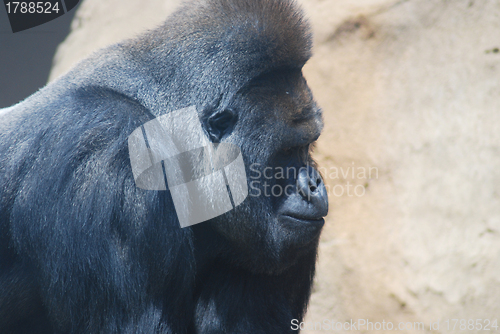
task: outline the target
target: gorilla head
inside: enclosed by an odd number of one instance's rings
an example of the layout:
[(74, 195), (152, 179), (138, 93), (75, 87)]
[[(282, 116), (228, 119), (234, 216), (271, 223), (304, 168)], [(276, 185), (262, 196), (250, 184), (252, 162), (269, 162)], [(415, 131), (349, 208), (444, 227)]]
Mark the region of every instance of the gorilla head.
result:
[[(161, 102), (163, 107), (155, 106), (156, 113), (178, 107), (185, 107), (187, 103), (196, 103), (204, 127), (211, 141), (235, 144), (241, 149), (249, 178), (250, 195), (247, 200), (231, 212), (212, 220), (209, 224), (238, 250), (230, 257), (240, 264), (248, 264), (253, 271), (266, 272), (280, 271), (292, 263), (304, 246), (317, 238), (327, 211), (326, 191), (320, 177), (314, 169), (310, 154), (310, 146), (318, 137), (322, 128), (321, 111), (316, 105), (300, 69), (311, 56), (311, 37), (309, 27), (293, 3), (288, 1), (213, 1), (187, 4), (153, 34), (147, 34), (141, 37), (139, 47), (136, 40), (127, 48), (132, 58), (141, 63), (153, 63), (155, 81), (160, 83), (155, 103)], [(296, 188), (298, 180), (306, 192), (299, 193)], [(318, 183), (309, 187), (309, 182)], [(163, 62), (169, 60), (168, 66)]]
[[(197, 333), (291, 333), (290, 320), (302, 318), (310, 293), (319, 236), (328, 208), (326, 190), (310, 156), (311, 148), (322, 130), (321, 111), (316, 105), (300, 70), (311, 55), (311, 38), (308, 24), (291, 0), (206, 0), (186, 3), (161, 26), (138, 37), (101, 50), (79, 64), (70, 72), (25, 100), (0, 114), (0, 326), (15, 332), (121, 333), (126, 332)], [(192, 105), (196, 108), (204, 132), (213, 143), (227, 143), (240, 147), (248, 179), (249, 196), (233, 210), (200, 224), (180, 229), (170, 191), (149, 191), (135, 186), (127, 148), (127, 139), (134, 129), (155, 118)]]

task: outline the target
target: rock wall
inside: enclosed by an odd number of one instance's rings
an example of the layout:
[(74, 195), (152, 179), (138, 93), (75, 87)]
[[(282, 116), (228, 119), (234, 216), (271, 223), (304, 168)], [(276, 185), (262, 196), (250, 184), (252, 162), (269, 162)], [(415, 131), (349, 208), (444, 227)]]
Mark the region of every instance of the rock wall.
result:
[[(458, 324), (455, 330), (446, 330), (446, 319), (496, 319), (500, 314), (500, 158), (500, 2), (492, 0), (345, 0), (341, 1), (301, 0), (315, 32), (315, 55), (303, 70), (318, 102), (324, 110), (325, 128), (316, 148), (316, 156), (329, 189), (330, 211), (321, 241), (316, 281), (306, 321), (317, 328), (308, 328), (305, 333), (329, 332), (317, 323), (325, 320), (346, 321), (364, 319), (374, 322), (404, 322), (408, 333), (430, 332), (429, 323), (440, 321), (440, 332), (461, 332)], [(85, 0), (79, 8), (69, 36), (57, 53), (51, 78), (56, 77), (93, 50), (159, 24), (180, 1)], [(407, 322), (424, 322), (425, 328), (410, 330)], [(357, 327), (336, 332), (366, 332), (372, 330)]]

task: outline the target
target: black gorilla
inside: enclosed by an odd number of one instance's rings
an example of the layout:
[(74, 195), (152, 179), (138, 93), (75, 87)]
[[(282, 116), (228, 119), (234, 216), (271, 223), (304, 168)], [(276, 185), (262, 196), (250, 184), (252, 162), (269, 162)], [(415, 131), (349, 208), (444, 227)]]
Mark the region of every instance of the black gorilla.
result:
[[(0, 110), (0, 333), (290, 333), (292, 319), (302, 319), (308, 302), (314, 271), (319, 236), (327, 210), (326, 190), (310, 156), (310, 146), (318, 137), (322, 128), (321, 114), (300, 71), (311, 54), (310, 30), (300, 11), (289, 0), (209, 0), (185, 4), (160, 27), (141, 36), (103, 49), (79, 64), (67, 74), (13, 107)], [(251, 194), (235, 209), (201, 224), (180, 228), (169, 191), (142, 190), (135, 186), (126, 141), (133, 130), (155, 117), (192, 105), (196, 106), (203, 129), (212, 142), (230, 143), (241, 148)], [(295, 191), (279, 192), (277, 187)]]

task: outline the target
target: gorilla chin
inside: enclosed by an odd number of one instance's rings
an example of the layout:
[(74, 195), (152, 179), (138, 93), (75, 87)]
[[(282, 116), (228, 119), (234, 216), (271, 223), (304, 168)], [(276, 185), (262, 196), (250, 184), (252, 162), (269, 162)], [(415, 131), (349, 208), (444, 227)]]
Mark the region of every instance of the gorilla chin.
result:
[(325, 222), (323, 218), (309, 219), (300, 218), (287, 215), (280, 215), (278, 218), (279, 223), (289, 236), (286, 240), (288, 241), (288, 247), (291, 251), (295, 251), (299, 252), (306, 249), (315, 248), (323, 226)]

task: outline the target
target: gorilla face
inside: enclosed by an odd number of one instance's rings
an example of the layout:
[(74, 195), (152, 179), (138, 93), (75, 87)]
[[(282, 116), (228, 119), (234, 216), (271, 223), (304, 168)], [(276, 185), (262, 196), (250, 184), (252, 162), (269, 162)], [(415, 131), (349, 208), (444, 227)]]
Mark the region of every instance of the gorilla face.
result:
[(247, 172), (249, 195), (243, 203), (232, 211), (215, 219), (211, 223), (216, 231), (223, 235), (245, 258), (238, 263), (251, 263), (251, 269), (261, 268), (265, 271), (280, 271), (293, 263), (302, 250), (309, 250), (317, 245), (319, 234), (324, 223), (323, 217), (328, 213), (328, 203), (326, 189), (310, 155), (313, 144), (319, 136), (323, 126), (321, 110), (317, 107), (300, 69), (287, 68), (267, 73), (252, 80), (238, 92), (232, 101), (221, 111), (209, 116), (207, 130), (212, 140), (235, 144), (241, 148)]

